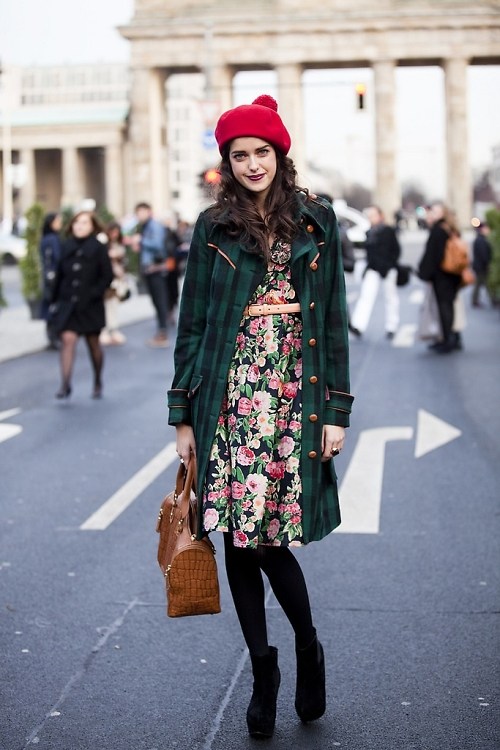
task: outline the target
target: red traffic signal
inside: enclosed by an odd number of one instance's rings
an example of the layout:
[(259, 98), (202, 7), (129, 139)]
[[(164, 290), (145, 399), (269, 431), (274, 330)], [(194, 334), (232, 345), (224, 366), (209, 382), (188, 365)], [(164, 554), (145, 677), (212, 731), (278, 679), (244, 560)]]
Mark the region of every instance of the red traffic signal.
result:
[(216, 168), (211, 168), (206, 170), (204, 174), (204, 182), (209, 185), (215, 185), (220, 183), (221, 177), (220, 173)]

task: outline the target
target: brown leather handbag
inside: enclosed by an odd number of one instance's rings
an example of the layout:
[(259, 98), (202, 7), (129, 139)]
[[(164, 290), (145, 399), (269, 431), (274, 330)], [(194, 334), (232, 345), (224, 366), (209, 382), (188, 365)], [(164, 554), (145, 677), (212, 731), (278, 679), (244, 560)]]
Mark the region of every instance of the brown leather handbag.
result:
[(207, 614), (215, 614), (220, 612), (220, 595), (214, 545), (206, 535), (200, 540), (196, 540), (197, 516), (197, 502), (194, 490), (196, 486), (196, 462), (193, 456), (186, 471), (183, 464), (179, 466), (175, 489), (165, 497), (159, 512), (156, 530), (160, 535), (157, 559), (166, 581), (167, 615), (173, 617)]

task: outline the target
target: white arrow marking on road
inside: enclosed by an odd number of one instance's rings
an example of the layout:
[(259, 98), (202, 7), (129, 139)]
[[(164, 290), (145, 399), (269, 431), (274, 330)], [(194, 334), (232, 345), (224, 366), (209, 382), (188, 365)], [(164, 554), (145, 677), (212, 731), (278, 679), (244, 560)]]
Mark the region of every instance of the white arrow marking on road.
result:
[(336, 533), (356, 533), (377, 534), (379, 530), (379, 525), (386, 443), (397, 440), (410, 440), (413, 436), (413, 429), (409, 427), (388, 427), (364, 430), (359, 437), (339, 492), (341, 500), (342, 522)]
[(80, 526), (80, 530), (104, 530), (140, 495), (173, 461), (178, 459), (175, 443), (170, 443), (129, 480)]
[(418, 419), (417, 436), (415, 448), (415, 458), (419, 458), (427, 453), (448, 443), (462, 435), (462, 431), (422, 409), (418, 410)]
[[(0, 443), (9, 439), (21, 433), (23, 428), (19, 425), (1, 424), (0, 427)], [(14, 416), (18, 415), (22, 410), (18, 408), (14, 408), (0, 413), (0, 422), (4, 420), (9, 419)]]

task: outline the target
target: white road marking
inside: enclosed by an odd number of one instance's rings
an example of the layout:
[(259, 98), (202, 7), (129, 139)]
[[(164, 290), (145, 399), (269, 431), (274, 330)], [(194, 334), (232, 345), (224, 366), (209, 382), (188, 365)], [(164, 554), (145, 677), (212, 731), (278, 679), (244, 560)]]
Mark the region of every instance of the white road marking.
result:
[(22, 412), (20, 408), (16, 408), (2, 412), (0, 412), (0, 421), (3, 421), (17, 415)]
[(380, 513), (385, 457), (385, 447), (387, 442), (398, 440), (410, 440), (413, 436), (413, 429), (409, 427), (384, 427), (362, 431), (359, 437), (339, 492), (341, 501), (342, 523), (335, 533), (354, 533), (377, 534), (379, 530)]
[[(0, 443), (5, 441), (21, 433), (23, 429), (20, 425), (2, 424), (0, 426)], [(21, 412), (21, 408), (15, 408), (0, 413), (0, 422), (11, 418), (17, 415)]]
[(392, 346), (399, 348), (409, 348), (413, 346), (415, 341), (415, 336), (417, 328), (417, 324), (404, 324), (398, 329), (392, 342)]
[(423, 302), (425, 293), (423, 288), (416, 288), (410, 293), (409, 298), (409, 303), (416, 305), (421, 305)]
[(418, 419), (417, 436), (415, 448), (415, 458), (419, 458), (427, 453), (448, 443), (462, 435), (462, 431), (422, 409), (418, 410)]
[(80, 530), (105, 530), (173, 461), (178, 459), (176, 451), (176, 443), (170, 443), (132, 477), (80, 526)]

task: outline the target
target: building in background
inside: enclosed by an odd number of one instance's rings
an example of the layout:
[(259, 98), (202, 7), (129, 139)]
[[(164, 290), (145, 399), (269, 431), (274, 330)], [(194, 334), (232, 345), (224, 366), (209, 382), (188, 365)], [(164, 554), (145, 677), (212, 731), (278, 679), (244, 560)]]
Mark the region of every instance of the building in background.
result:
[[(292, 136), (292, 156), (305, 185), (309, 182), (304, 121), (304, 75), (308, 70), (334, 68), (366, 68), (370, 69), (374, 123), (375, 199), (389, 217), (402, 204), (397, 169), (396, 69), (400, 66), (439, 66), (443, 69), (446, 135), (447, 201), (454, 206), (464, 227), (470, 220), (472, 201), (471, 171), (468, 154), (467, 75), (469, 66), (500, 64), (500, 7), (486, 0), (449, 0), (439, 3), (428, 0), (359, 0), (326, 0), (319, 6), (311, 0), (257, 0), (248, 6), (234, 0), (218, 3), (213, 0), (135, 0), (134, 17), (120, 31), (130, 43), (130, 66), (106, 65), (10, 70), (2, 74), (2, 85), (8, 77), (11, 96), (2, 96), (3, 149), (4, 203), (13, 186), (17, 212), (38, 198), (47, 209), (76, 204), (89, 196), (118, 216), (129, 212), (136, 201), (147, 200), (159, 215), (176, 213), (191, 221), (201, 205), (200, 172), (218, 161), (212, 133), (218, 114), (234, 104), (234, 79), (240, 71), (274, 70), (280, 111)], [(353, 139), (353, 155), (362, 153)]]

